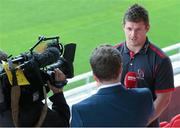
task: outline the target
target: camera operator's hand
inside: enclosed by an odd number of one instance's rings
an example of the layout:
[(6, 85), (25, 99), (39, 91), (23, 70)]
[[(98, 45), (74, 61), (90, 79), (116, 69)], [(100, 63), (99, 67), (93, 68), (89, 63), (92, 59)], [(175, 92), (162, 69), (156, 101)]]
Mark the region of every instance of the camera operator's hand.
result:
[(57, 69), (54, 70), (55, 74), (55, 81), (65, 81), (66, 80), (66, 76), (65, 75), (62, 71), (57, 68)]
[[(66, 77), (62, 71), (58, 69), (56, 69), (54, 70), (55, 76), (55, 81), (58, 82), (65, 81), (66, 79)], [(53, 86), (50, 84), (48, 84), (50, 89), (52, 90), (54, 94), (57, 93), (64, 91), (63, 90), (63, 88), (58, 88), (54, 86)]]

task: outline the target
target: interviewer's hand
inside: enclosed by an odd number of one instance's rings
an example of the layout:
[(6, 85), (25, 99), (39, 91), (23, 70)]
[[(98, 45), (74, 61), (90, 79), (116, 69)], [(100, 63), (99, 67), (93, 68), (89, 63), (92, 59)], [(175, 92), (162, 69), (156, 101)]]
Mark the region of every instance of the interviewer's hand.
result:
[[(66, 80), (66, 77), (62, 71), (58, 69), (56, 69), (54, 70), (55, 76), (55, 81), (62, 81)], [(56, 88), (56, 87), (51, 85), (51, 83), (50, 85), (48, 81), (49, 88), (53, 91), (51, 92), (55, 93), (53, 94), (58, 93), (63, 91), (63, 88), (59, 89), (61, 88)]]

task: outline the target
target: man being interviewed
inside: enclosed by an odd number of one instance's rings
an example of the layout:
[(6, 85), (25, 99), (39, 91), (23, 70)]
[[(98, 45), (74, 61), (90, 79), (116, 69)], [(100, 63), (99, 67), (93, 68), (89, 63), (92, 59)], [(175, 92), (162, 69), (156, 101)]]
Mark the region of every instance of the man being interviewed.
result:
[(128, 72), (135, 72), (137, 75), (137, 87), (139, 88), (143, 88), (145, 87), (150, 89), (153, 96), (154, 105), (155, 109), (155, 113), (154, 114), (149, 121), (148, 126), (151, 127), (158, 127), (159, 125), (158, 118), (161, 114), (166, 108), (167, 107), (170, 100), (172, 91), (174, 90), (174, 83), (172, 65), (170, 60), (168, 56), (159, 48), (150, 42), (148, 38), (147, 39), (147, 34), (150, 28), (148, 12), (145, 8), (137, 4), (135, 4), (128, 8), (124, 15), (123, 22), (123, 27), (126, 39), (126, 41), (115, 46), (121, 53), (121, 54), (123, 58), (123, 68), (121, 82), (124, 82), (125, 77)]
[(109, 45), (102, 45), (94, 50), (90, 58), (90, 62), (93, 73), (93, 76), (97, 83), (98, 89), (97, 93), (82, 101), (72, 106), (72, 114), (71, 127), (104, 127), (109, 126), (107, 127), (124, 126), (146, 126), (148, 122), (149, 118), (152, 114), (154, 109), (153, 104), (151, 92), (146, 88), (136, 89), (138, 88), (127, 89), (119, 82), (121, 77), (122, 67), (122, 61), (120, 53), (118, 50)]

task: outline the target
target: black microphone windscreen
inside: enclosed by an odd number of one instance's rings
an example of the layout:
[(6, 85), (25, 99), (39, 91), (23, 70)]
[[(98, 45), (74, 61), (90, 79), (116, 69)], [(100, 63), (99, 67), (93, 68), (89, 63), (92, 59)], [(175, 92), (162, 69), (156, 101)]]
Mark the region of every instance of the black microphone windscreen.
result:
[(39, 68), (41, 68), (51, 64), (57, 62), (60, 57), (60, 54), (58, 49), (54, 47), (49, 47), (51, 48), (47, 48), (43, 53), (39, 54), (34, 54), (33, 62), (34, 60), (38, 65)]

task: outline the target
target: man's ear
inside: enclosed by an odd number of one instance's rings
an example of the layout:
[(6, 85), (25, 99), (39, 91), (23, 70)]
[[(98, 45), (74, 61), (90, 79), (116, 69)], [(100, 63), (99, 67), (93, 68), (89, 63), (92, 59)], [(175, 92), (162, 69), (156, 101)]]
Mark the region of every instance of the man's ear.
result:
[(93, 73), (93, 77), (96, 82), (97, 86), (100, 86), (100, 82), (97, 76)]
[(150, 28), (150, 25), (148, 23), (146, 26), (146, 32), (148, 32)]
[(95, 81), (99, 82), (99, 80), (95, 74), (93, 72), (93, 77)]

